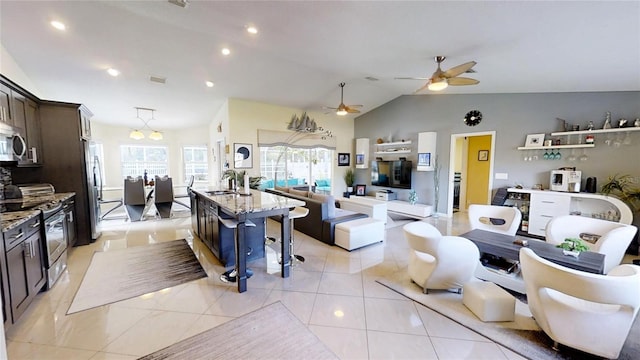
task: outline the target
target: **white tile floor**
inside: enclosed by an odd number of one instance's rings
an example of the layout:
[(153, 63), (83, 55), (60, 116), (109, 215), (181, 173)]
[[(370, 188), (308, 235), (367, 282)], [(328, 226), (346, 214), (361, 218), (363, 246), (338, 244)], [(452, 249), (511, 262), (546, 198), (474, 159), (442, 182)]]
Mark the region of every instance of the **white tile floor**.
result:
[[(248, 291), (239, 295), (234, 285), (221, 283), (218, 276), (226, 270), (192, 232), (189, 218), (184, 213), (175, 218), (131, 223), (120, 220), (109, 220), (102, 223), (102, 235), (96, 243), (71, 249), (69, 255), (69, 268), (51, 291), (39, 294), (19, 322), (7, 332), (9, 359), (134, 359), (216, 326), (278, 300), (286, 306), (341, 359), (522, 359), (518, 355), (412, 301), (374, 282), (377, 276), (397, 271), (407, 265), (408, 248), (400, 226), (387, 229), (385, 242), (351, 252), (327, 245), (296, 232), (296, 253), (306, 256), (306, 262), (293, 268), (290, 278), (282, 279), (277, 271), (276, 254), (268, 248), (267, 257), (250, 263), (256, 274), (248, 281)], [(89, 264), (93, 251), (105, 251), (183, 238), (193, 243), (193, 250), (208, 274), (207, 278), (124, 301), (67, 316), (66, 312)], [(466, 214), (458, 213), (454, 219), (441, 218), (427, 220), (440, 228), (443, 233), (458, 234), (467, 230)], [(269, 222), (268, 233), (277, 233), (279, 224)]]

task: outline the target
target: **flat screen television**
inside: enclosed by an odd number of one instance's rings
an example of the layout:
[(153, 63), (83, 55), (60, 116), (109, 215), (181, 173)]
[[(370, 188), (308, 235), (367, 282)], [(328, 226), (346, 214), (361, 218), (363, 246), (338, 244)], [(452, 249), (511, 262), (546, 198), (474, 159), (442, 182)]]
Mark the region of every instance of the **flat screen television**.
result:
[(371, 184), (375, 186), (379, 186), (395, 188), (411, 189), (412, 162), (407, 160), (384, 161), (380, 160), (373, 160), (371, 168)]

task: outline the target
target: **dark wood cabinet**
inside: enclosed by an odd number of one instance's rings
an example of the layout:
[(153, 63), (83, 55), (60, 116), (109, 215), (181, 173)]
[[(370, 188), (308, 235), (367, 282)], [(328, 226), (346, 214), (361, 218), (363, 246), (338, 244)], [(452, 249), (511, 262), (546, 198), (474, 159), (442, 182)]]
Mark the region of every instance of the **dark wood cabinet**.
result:
[(0, 82), (0, 121), (9, 125), (13, 126), (13, 117), (11, 111), (11, 88), (4, 84)]
[(34, 164), (41, 164), (42, 145), (39, 112), (39, 99), (4, 77), (0, 76), (0, 121), (15, 128), (16, 131), (25, 139), (27, 152), (22, 159), (21, 163), (29, 165)]
[[(192, 226), (197, 226), (197, 232), (198, 236), (202, 241), (218, 259), (224, 266), (235, 266), (235, 233), (234, 229), (230, 229), (223, 226), (218, 218), (232, 218), (232, 216), (226, 213), (215, 203), (205, 198), (194, 196), (193, 205), (194, 201), (197, 205), (196, 213), (197, 213), (196, 221), (192, 223)], [(265, 256), (264, 240), (265, 234), (265, 225), (263, 220), (258, 222), (254, 222), (256, 226), (246, 228), (247, 243), (250, 253), (247, 258), (248, 262)]]
[[(5, 293), (5, 300), (9, 300), (11, 322), (15, 323), (33, 300), (37, 293), (41, 291), (46, 282), (46, 276), (43, 253), (42, 235), (39, 217), (35, 217), (11, 232), (4, 232), (4, 243), (6, 251), (6, 269), (1, 269), (7, 273), (8, 282)], [(8, 320), (10, 314), (6, 314)]]
[(43, 157), (41, 171), (41, 181), (51, 183), (58, 192), (75, 192), (75, 215), (77, 235), (74, 242), (70, 242), (69, 246), (86, 245), (96, 240), (99, 235), (96, 225), (97, 216), (95, 211), (97, 203), (96, 193), (92, 183), (93, 172), (89, 150), (89, 141), (81, 137), (83, 118), (89, 118), (93, 115), (85, 106), (78, 104), (44, 101), (40, 103), (41, 130), (46, 136), (42, 138)]

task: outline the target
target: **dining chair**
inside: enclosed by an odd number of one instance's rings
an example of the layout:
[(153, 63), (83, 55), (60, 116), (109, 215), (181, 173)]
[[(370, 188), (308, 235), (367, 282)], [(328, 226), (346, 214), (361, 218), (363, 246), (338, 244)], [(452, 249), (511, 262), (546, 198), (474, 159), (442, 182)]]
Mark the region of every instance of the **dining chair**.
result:
[(187, 201), (189, 201), (189, 192), (194, 183), (195, 178), (194, 175), (191, 175), (188, 180), (186, 185), (186, 192), (185, 194), (175, 195), (174, 193), (174, 198), (173, 202), (180, 205), (185, 207), (190, 210), (190, 204), (177, 200), (180, 199), (187, 198)]
[(171, 210), (172, 204), (174, 200), (173, 190), (172, 179), (166, 175), (162, 177), (156, 175), (154, 185), (154, 202), (158, 215), (162, 218), (169, 218), (171, 214)]
[(131, 221), (140, 221), (144, 215), (147, 207), (147, 203), (145, 195), (144, 184), (143, 180), (140, 176), (135, 178), (129, 177), (124, 180), (124, 201), (125, 209), (130, 220)]

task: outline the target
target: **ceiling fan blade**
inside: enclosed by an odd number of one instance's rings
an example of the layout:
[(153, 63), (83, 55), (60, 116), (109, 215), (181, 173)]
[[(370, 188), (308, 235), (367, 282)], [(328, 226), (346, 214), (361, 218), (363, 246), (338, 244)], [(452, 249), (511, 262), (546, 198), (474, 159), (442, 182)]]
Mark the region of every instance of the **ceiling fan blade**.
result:
[(471, 61), (454, 67), (447, 70), (443, 72), (443, 75), (448, 78), (456, 77), (457, 76), (467, 71), (477, 64), (476, 63), (475, 61)]
[(324, 106), (321, 108), (327, 110), (325, 109), (336, 110), (338, 109), (334, 107)]
[(360, 113), (360, 111), (356, 109), (352, 109), (351, 107), (347, 107), (346, 110), (349, 113)]
[(347, 105), (347, 107), (351, 107), (352, 108), (354, 107), (359, 108), (364, 106), (362, 105)]
[(428, 80), (431, 78), (417, 77), (396, 77), (393, 79), (406, 80)]
[(479, 83), (479, 81), (475, 79), (462, 77), (456, 77), (448, 79), (448, 84), (453, 86), (470, 85), (474, 85)]
[(426, 89), (427, 89), (428, 85), (432, 82), (430, 81), (429, 81), (426, 83), (420, 88), (413, 93), (416, 94), (421, 92)]

